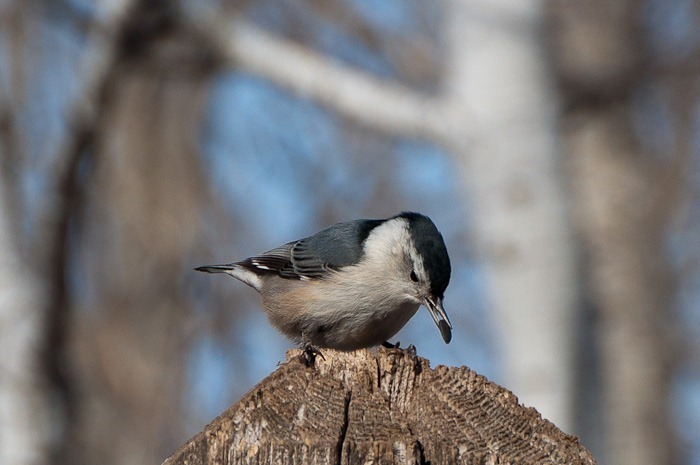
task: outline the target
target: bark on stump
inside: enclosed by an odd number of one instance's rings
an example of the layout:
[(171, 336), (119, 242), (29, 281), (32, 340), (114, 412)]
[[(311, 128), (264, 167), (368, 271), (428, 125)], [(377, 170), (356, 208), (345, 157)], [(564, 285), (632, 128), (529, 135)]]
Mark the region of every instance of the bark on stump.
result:
[(315, 366), (308, 368), (299, 361), (299, 350), (288, 351), (287, 361), (165, 461), (163, 465), (224, 464), (362, 464), (366, 463), (387, 464), (596, 464), (595, 460), (576, 438), (565, 434), (533, 409), (519, 405), (515, 395), (465, 367), (453, 368), (442, 366), (431, 369), (427, 360), (402, 350), (379, 348), (376, 354), (367, 350), (348, 353), (326, 350), (316, 360)]

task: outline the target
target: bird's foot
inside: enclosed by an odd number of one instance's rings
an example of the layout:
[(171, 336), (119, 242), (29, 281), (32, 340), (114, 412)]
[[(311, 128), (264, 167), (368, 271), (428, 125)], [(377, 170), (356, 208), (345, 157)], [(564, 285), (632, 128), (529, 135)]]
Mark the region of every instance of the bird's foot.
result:
[(385, 341), (381, 343), (382, 346), (389, 349), (400, 349), (400, 341), (398, 341), (394, 344), (393, 344), (388, 341)]
[(400, 348), (400, 342), (398, 341), (394, 344), (391, 343), (387, 341), (386, 341), (381, 344), (381, 345), (386, 348), (390, 349), (394, 349), (406, 352), (410, 355), (414, 357), (417, 355), (417, 351), (415, 346), (411, 343), (407, 348), (403, 349)]
[(409, 353), (412, 357), (416, 357), (417, 353), (417, 349), (416, 349), (415, 345), (411, 344), (406, 348), (406, 352)]
[(325, 358), (321, 352), (308, 342), (304, 344), (302, 354), (300, 355), (300, 359), (303, 364), (308, 367), (312, 367), (315, 365), (316, 357), (319, 356), (325, 360)]

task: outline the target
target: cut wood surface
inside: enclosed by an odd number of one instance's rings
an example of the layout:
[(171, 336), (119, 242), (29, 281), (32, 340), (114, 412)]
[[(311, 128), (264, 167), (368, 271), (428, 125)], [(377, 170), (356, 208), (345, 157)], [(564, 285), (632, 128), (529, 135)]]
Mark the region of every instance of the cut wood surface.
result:
[(404, 350), (379, 348), (376, 352), (365, 350), (348, 353), (325, 349), (310, 368), (301, 363), (298, 350), (288, 351), (287, 361), (165, 461), (163, 465), (218, 464), (353, 464), (357, 463), (418, 464), (596, 464), (595, 460), (574, 436), (567, 435), (533, 409), (522, 406), (514, 394), (465, 367), (453, 368), (442, 366), (431, 369), (427, 360)]

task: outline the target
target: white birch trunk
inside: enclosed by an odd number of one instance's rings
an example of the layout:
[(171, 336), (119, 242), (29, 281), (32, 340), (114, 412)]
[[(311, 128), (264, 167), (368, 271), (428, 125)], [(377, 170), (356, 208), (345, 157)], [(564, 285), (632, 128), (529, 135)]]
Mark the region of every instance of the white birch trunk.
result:
[(566, 200), (559, 170), (554, 123), (557, 100), (541, 44), (541, 3), (536, 1), (501, 0), (497, 2), (481, 0), (449, 0), (447, 12), (447, 43), (449, 50), (446, 93), (451, 96), (455, 151), (459, 159), (476, 225), (476, 242), (488, 268), (491, 302), (501, 333), (499, 344), (504, 364), (504, 379), (500, 381), (519, 396), (520, 401), (534, 407), (566, 432), (572, 427), (572, 393), (573, 324), (576, 296), (574, 254), (566, 211)]

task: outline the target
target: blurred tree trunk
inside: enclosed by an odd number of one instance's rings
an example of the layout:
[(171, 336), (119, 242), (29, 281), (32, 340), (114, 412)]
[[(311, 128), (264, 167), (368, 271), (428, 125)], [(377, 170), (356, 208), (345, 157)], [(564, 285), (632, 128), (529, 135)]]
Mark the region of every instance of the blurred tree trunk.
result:
[(539, 2), (450, 0), (446, 11), (448, 55), (445, 99), (453, 105), (450, 118), (455, 153), (459, 159), (476, 226), (476, 247), (483, 254), (489, 274), (489, 296), (501, 334), (498, 344), (504, 363), (504, 383), (517, 394), (526, 405), (532, 405), (566, 432), (572, 429), (573, 352), (576, 344), (573, 334), (577, 297), (575, 261), (567, 212), (568, 203), (561, 180), (554, 126), (556, 96), (542, 46), (542, 9)]
[[(0, 463), (45, 463), (52, 460), (52, 450), (63, 441), (64, 424), (70, 413), (68, 366), (65, 351), (67, 321), (69, 313), (66, 300), (65, 275), (68, 220), (73, 199), (75, 175), (78, 160), (93, 127), (94, 111), (114, 55), (114, 46), (131, 1), (123, 0), (112, 5), (88, 33), (90, 39), (102, 39), (101, 46), (96, 47), (100, 61), (86, 60), (79, 74), (84, 95), (64, 109), (71, 130), (47, 144), (47, 134), (29, 134), (31, 126), (25, 119), (36, 103), (35, 95), (29, 95), (29, 84), (49, 66), (35, 53), (47, 38), (40, 31), (50, 20), (51, 8), (42, 2), (7, 2), (0, 7), (0, 22), (6, 61), (0, 93), (0, 267), (0, 311), (2, 376), (0, 389)], [(40, 191), (39, 201), (30, 206), (26, 196), (32, 197), (24, 183), (30, 177), (42, 187), (32, 186), (35, 191)]]
[(211, 70), (197, 40), (174, 25), (166, 8), (139, 12), (144, 22), (133, 29), (135, 34), (147, 34), (131, 43), (138, 46), (119, 64), (108, 101), (103, 106), (84, 195), (84, 210), (79, 221), (81, 280), (87, 281), (101, 308), (79, 308), (80, 313), (93, 315), (76, 319), (70, 339), (78, 365), (75, 372), (81, 392), (76, 409), (78, 413), (64, 457), (64, 463), (158, 463), (171, 445), (168, 439), (182, 437), (181, 407), (186, 361), (187, 301), (179, 280), (197, 246), (205, 188), (197, 146), (197, 129), (201, 120)]
[(671, 357), (669, 330), (673, 316), (674, 279), (670, 269), (665, 241), (670, 216), (678, 202), (679, 176), (679, 159), (652, 154), (642, 148), (635, 132), (633, 99), (645, 82), (650, 80), (649, 58), (639, 34), (642, 2), (629, 0), (620, 2), (548, 2), (554, 25), (550, 40), (564, 98), (563, 134), (568, 152), (576, 221), (582, 239), (587, 275), (587, 291), (596, 310), (601, 357), (605, 450), (604, 462), (613, 465), (671, 464), (676, 463), (670, 417)]

